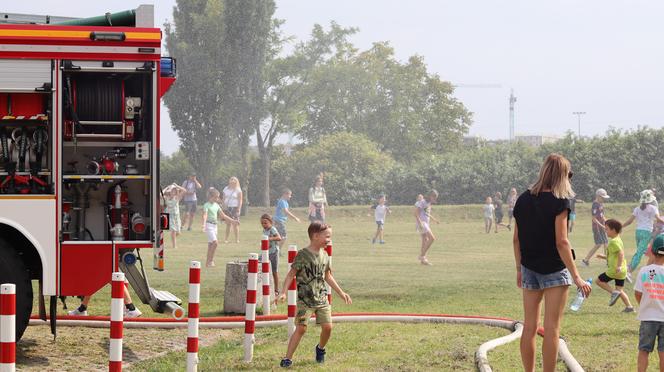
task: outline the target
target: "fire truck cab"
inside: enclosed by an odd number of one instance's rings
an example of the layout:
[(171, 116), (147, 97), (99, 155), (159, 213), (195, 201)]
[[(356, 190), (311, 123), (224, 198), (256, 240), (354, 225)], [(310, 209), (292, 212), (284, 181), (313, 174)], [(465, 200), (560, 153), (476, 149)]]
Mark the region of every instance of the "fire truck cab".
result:
[(54, 333), (57, 297), (91, 295), (110, 282), (112, 272), (123, 271), (142, 302), (148, 304), (155, 310), (181, 316), (180, 300), (167, 292), (154, 290), (148, 284), (140, 252), (147, 248), (157, 257), (156, 269), (164, 269), (158, 262), (162, 243), (162, 228), (168, 228), (167, 216), (163, 216), (159, 182), (159, 100), (175, 80), (175, 60), (161, 56), (161, 30), (154, 27), (153, 5), (141, 5), (138, 9), (99, 17), (85, 19), (0, 13), (0, 283), (15, 283), (17, 287), (17, 341), (21, 337), (28, 323), (33, 307), (33, 280), (39, 281), (39, 315), (46, 319), (45, 297), (49, 297), (51, 326)]

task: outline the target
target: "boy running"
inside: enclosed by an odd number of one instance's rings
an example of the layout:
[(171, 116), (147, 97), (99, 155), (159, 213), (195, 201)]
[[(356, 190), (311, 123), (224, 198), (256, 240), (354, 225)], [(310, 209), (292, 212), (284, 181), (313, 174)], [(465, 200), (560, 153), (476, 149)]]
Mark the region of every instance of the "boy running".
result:
[(314, 351), (317, 363), (323, 363), (326, 352), (325, 347), (331, 335), (332, 327), (331, 306), (328, 302), (325, 282), (340, 295), (346, 304), (352, 304), (351, 297), (340, 288), (332, 274), (329, 257), (324, 249), (331, 239), (331, 227), (323, 223), (316, 221), (310, 224), (308, 231), (310, 241), (309, 245), (299, 251), (285, 279), (279, 296), (274, 302), (283, 302), (286, 298), (287, 288), (295, 277), (297, 282), (297, 302), (296, 329), (289, 340), (286, 356), (281, 360), (280, 366), (286, 368), (292, 366), (292, 357), (307, 329), (307, 323), (312, 314), (316, 314), (316, 323), (321, 325), (320, 340)]
[[(634, 308), (630, 302), (629, 297), (624, 293), (623, 289), (627, 272), (627, 266), (624, 251), (624, 247), (620, 235), (623, 226), (618, 220), (610, 219), (605, 222), (606, 232), (609, 238), (609, 243), (607, 249), (607, 255), (599, 254), (596, 256), (599, 258), (607, 259), (607, 270), (598, 276), (597, 284), (603, 289), (611, 294), (609, 302), (609, 306), (613, 306), (617, 301), (619, 297), (627, 307), (622, 311), (627, 313), (634, 312)], [(613, 290), (608, 283), (615, 279), (615, 287)]]
[(283, 189), (281, 198), (277, 201), (275, 210), (274, 219), (274, 225), (282, 239), (278, 242), (279, 248), (279, 254), (281, 256), (282, 248), (287, 238), (287, 234), (286, 223), (289, 216), (291, 217), (299, 223), (300, 219), (291, 212), (289, 208), (289, 201), (292, 196), (292, 191), (287, 188)]

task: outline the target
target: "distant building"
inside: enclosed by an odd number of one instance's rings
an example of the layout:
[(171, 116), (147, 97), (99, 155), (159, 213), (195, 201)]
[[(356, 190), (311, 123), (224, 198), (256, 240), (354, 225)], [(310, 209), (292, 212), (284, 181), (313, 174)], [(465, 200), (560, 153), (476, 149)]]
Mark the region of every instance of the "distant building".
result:
[(563, 137), (552, 135), (515, 135), (515, 141), (522, 142), (534, 147), (538, 147), (548, 143), (555, 143)]

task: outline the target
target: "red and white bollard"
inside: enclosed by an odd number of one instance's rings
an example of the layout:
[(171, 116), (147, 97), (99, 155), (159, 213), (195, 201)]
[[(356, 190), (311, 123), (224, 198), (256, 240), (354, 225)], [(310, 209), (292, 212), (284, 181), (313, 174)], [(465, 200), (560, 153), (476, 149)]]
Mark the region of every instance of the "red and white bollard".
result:
[(254, 336), (255, 330), (256, 305), (257, 291), (258, 265), (258, 255), (254, 253), (249, 254), (246, 299), (245, 322), (244, 355), (244, 362), (251, 362), (253, 357)]
[(261, 243), (261, 276), (262, 286), (263, 308), (263, 315), (270, 315), (270, 271), (271, 267), (269, 257), (269, 236), (263, 236)]
[(200, 293), (201, 263), (198, 261), (191, 261), (189, 273), (189, 287), (188, 310), (188, 325), (187, 348), (187, 372), (197, 372), (198, 356), (199, 322), (200, 310)]
[[(329, 264), (331, 268), (332, 266), (332, 241), (330, 241), (325, 248), (325, 250), (329, 257)], [(328, 302), (330, 305), (332, 302), (332, 290), (330, 285), (326, 283), (326, 288), (327, 292)]]
[(0, 371), (4, 372), (15, 371), (16, 349), (15, 338), (16, 328), (15, 330), (16, 320), (16, 284), (2, 284), (0, 287)]
[(111, 308), (110, 336), (109, 345), (109, 372), (122, 371), (123, 332), (124, 302), (124, 288), (125, 274), (121, 272), (116, 272), (112, 274), (112, 284), (111, 293), (112, 291)]
[[(297, 287), (296, 278), (293, 278), (292, 282), (289, 284), (287, 292), (288, 316), (287, 326), (288, 332), (289, 339), (294, 332), (296, 327), (295, 324), (295, 320), (297, 309)], [(290, 271), (293, 262), (297, 254), (297, 245), (289, 245), (288, 250), (288, 271)]]

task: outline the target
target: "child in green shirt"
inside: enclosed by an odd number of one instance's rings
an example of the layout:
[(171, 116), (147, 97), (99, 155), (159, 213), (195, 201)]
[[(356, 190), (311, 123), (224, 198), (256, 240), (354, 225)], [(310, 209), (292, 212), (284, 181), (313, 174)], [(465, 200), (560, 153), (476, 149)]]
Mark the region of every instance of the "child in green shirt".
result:
[[(607, 259), (607, 263), (608, 267), (606, 271), (598, 276), (597, 284), (603, 289), (611, 294), (609, 306), (613, 306), (617, 301), (620, 297), (626, 306), (623, 312), (634, 312), (634, 309), (628, 297), (623, 290), (625, 279), (627, 275), (627, 266), (624, 254), (624, 248), (623, 243), (619, 235), (622, 229), (622, 224), (618, 221), (614, 219), (610, 219), (605, 222), (605, 229), (607, 234), (610, 239), (607, 249), (607, 255), (599, 254), (597, 256), (598, 258)], [(615, 280), (615, 289), (608, 284), (611, 280)]]
[(233, 219), (226, 215), (219, 204), (220, 200), (220, 195), (219, 191), (212, 187), (209, 187), (207, 194), (208, 201), (203, 205), (202, 226), (202, 230), (206, 233), (208, 240), (208, 247), (206, 263), (206, 267), (215, 267), (214, 256), (218, 244), (217, 231), (217, 225), (220, 218), (230, 224), (239, 224), (239, 221)]
[(288, 286), (296, 277), (297, 285), (297, 302), (296, 329), (289, 340), (286, 356), (280, 362), (281, 367), (290, 367), (292, 363), (291, 359), (297, 347), (307, 328), (307, 323), (312, 314), (316, 314), (316, 322), (321, 325), (320, 341), (316, 348), (316, 359), (317, 363), (324, 363), (325, 347), (331, 335), (332, 327), (331, 306), (327, 299), (326, 283), (337, 292), (346, 304), (352, 304), (351, 297), (341, 289), (332, 275), (329, 257), (324, 249), (331, 238), (331, 227), (318, 221), (311, 223), (308, 229), (310, 244), (299, 251), (285, 279), (279, 296), (274, 302), (285, 301)]

